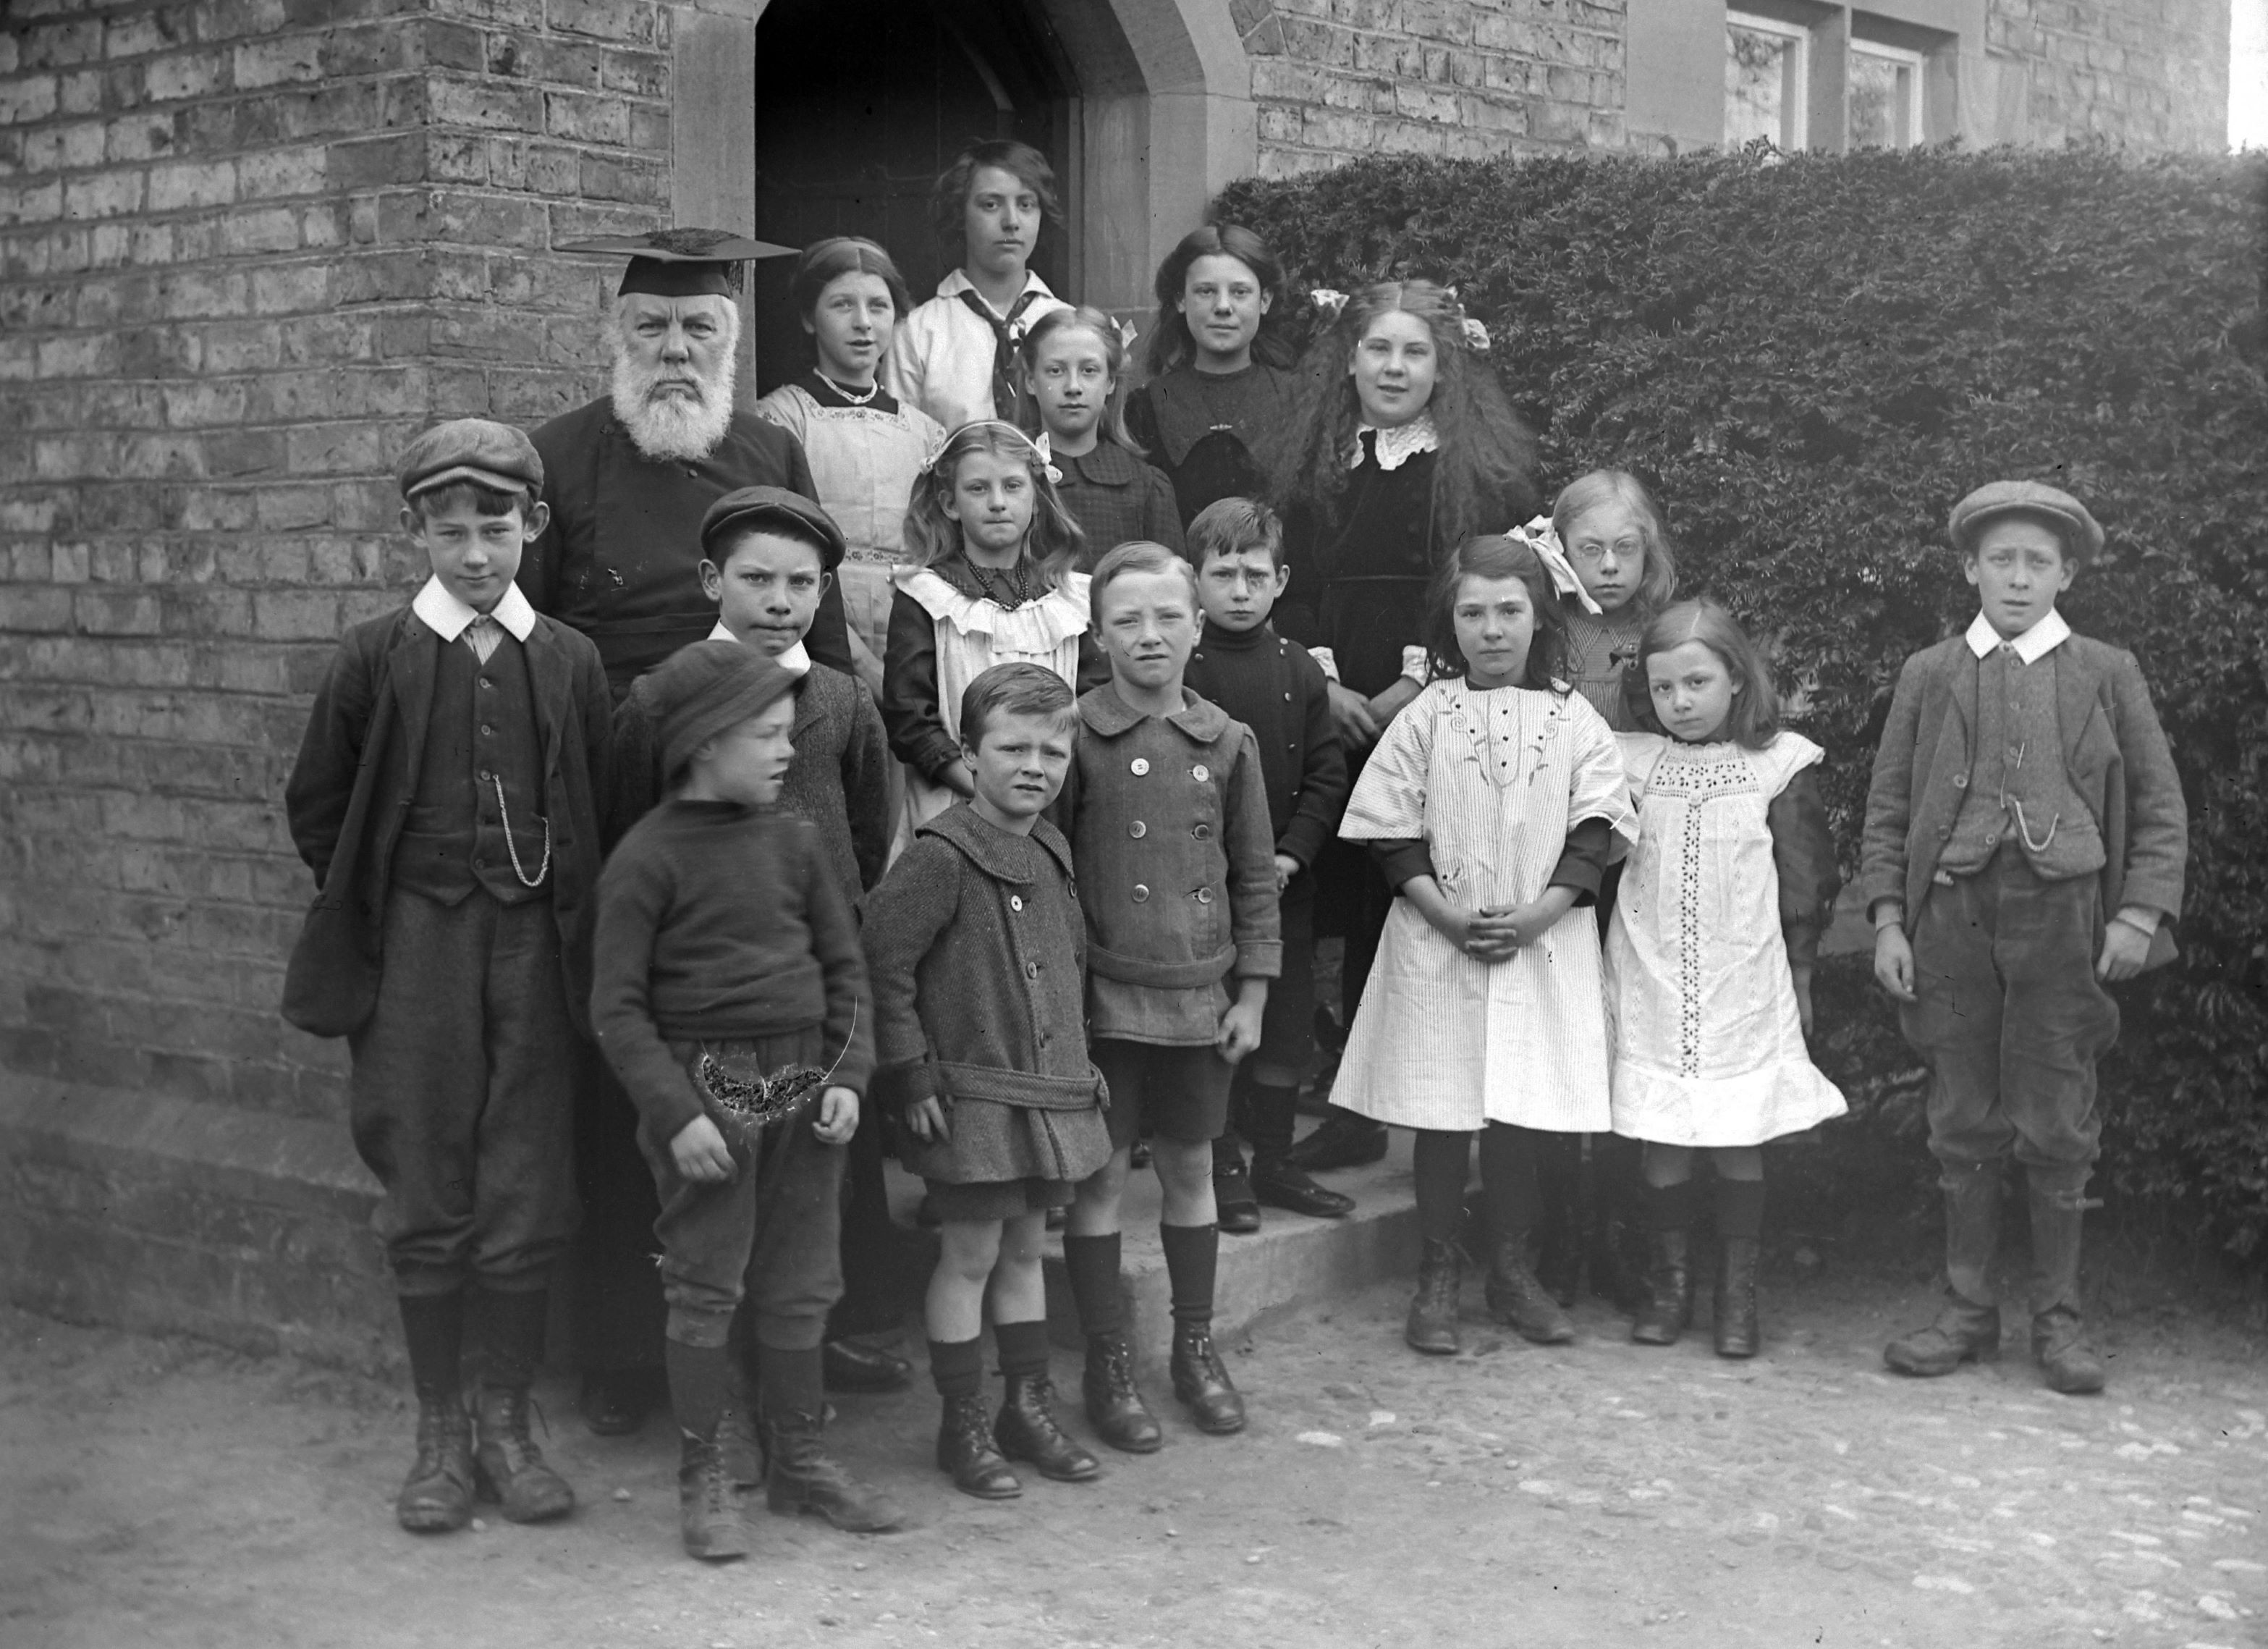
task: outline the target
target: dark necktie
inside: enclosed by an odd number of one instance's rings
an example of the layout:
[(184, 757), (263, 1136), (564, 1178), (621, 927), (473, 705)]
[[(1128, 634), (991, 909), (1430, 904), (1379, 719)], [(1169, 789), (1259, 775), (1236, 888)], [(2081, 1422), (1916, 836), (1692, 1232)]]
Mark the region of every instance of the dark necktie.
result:
[(1016, 321), (1041, 295), (1028, 287), (1014, 299), (1005, 320), (998, 316), (974, 289), (964, 289), (957, 294), (962, 302), (991, 329), (995, 342), (995, 355), (992, 376), (992, 394), (995, 418), (1020, 425), (1021, 400), (1014, 370), (1016, 351), (1011, 336)]

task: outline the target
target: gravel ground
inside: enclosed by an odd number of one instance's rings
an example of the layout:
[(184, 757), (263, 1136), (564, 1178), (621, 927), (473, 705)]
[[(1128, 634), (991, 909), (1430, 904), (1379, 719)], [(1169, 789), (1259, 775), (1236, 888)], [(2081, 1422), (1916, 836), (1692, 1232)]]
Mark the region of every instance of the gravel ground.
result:
[(685, 1561), (674, 1542), (674, 1452), (659, 1422), (630, 1440), (586, 1437), (563, 1384), (547, 1384), (553, 1453), (584, 1502), (569, 1522), (413, 1540), (389, 1515), (412, 1427), (397, 1388), (307, 1365), (0, 1313), (0, 1643), (15, 1649), (150, 1645), (2268, 1645), (2268, 1367), (2258, 1305), (2175, 1305), (2140, 1289), (2103, 1328), (2113, 1386), (2098, 1400), (2051, 1394), (2021, 1357), (1922, 1383), (1881, 1372), (1881, 1342), (1932, 1309), (1910, 1267), (1902, 1275), (1768, 1277), (1766, 1354), (1746, 1364), (1715, 1359), (1703, 1335), (1667, 1351), (1634, 1347), (1608, 1307), (1585, 1303), (1575, 1346), (1542, 1350), (1486, 1324), (1469, 1284), (1466, 1355), (1429, 1362), (1399, 1345), (1405, 1288), (1385, 1285), (1286, 1319), (1230, 1350), (1256, 1417), (1241, 1438), (1205, 1439), (1169, 1412), (1167, 1448), (1149, 1459), (1111, 1457), (1098, 1484), (1028, 1483), (1021, 1500), (991, 1506), (954, 1494), (928, 1460), (936, 1409), (929, 1391), (845, 1401), (832, 1438), (853, 1468), (899, 1492), (915, 1527), (862, 1539), (752, 1511), (756, 1555), (722, 1570)]

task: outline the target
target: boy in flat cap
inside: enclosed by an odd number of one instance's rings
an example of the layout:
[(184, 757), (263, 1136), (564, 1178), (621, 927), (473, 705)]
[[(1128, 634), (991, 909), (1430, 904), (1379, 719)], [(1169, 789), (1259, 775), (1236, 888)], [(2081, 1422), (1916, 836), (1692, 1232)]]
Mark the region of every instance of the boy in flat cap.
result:
[[(518, 1522), (566, 1515), (574, 1497), (528, 1438), (527, 1393), (542, 1347), (549, 1277), (577, 1218), (571, 1156), (572, 1098), (585, 1069), (590, 939), (600, 856), (596, 799), (608, 786), (609, 702), (598, 652), (580, 633), (533, 611), (512, 580), (525, 545), (544, 529), (543, 466), (524, 433), (482, 419), (456, 419), (417, 437), (399, 464), (402, 528), (429, 557), (432, 574), (408, 605), (348, 630), (319, 692), (285, 795), (291, 832), (320, 889), (286, 974), (284, 1017), (310, 1032), (349, 1038), (350, 1120), (357, 1149), (385, 1190), (377, 1224), (387, 1245), (419, 1408), (416, 1459), (395, 1508), (405, 1529), (438, 1533), (468, 1522), (475, 1490)], [(480, 1347), (481, 1387), (470, 1417), (460, 1393), (460, 1348), (469, 1315)]]
[[(885, 869), (892, 825), (887, 740), (872, 698), (854, 677), (809, 659), (804, 638), (845, 553), (844, 538), (831, 518), (812, 500), (780, 488), (753, 486), (728, 493), (710, 507), (702, 524), (701, 582), (718, 613), (709, 640), (739, 642), (777, 661), (797, 679), (791, 737), (796, 755), (784, 784), (780, 803), (818, 826), (828, 864), (846, 904), (855, 911)], [(893, 1390), (907, 1383), (911, 1371), (903, 1360), (845, 1336), (888, 1327), (896, 1317), (895, 1254), (877, 1120), (868, 1117), (850, 1146), (843, 1226), (844, 1295), (824, 1351), (828, 1389), (843, 1392)], [(616, 790), (607, 810), (610, 844), (651, 810), (664, 789), (653, 698), (655, 673), (648, 672), (617, 708), (615, 722)]]
[(735, 1313), (748, 1312), (771, 1510), (819, 1512), (840, 1528), (867, 1533), (895, 1527), (901, 1515), (886, 1497), (856, 1483), (822, 1451), (822, 1335), (841, 1288), (838, 1200), (845, 1144), (855, 1132), (873, 1054), (865, 972), (852, 913), (830, 871), (818, 827), (777, 805), (792, 755), (793, 677), (776, 660), (736, 640), (700, 640), (653, 671), (646, 690), (668, 795), (622, 839), (602, 876), (592, 1015), (602, 1050), (640, 1114), (638, 1142), (659, 1192), (668, 1387), (681, 1434), (681, 1524), (688, 1554), (713, 1560), (746, 1555), (735, 1483), (719, 1437), (730, 1396)]
[(1947, 1198), (1947, 1297), (1935, 1323), (1890, 1342), (1885, 1359), (1897, 1372), (1931, 1377), (1998, 1354), (2001, 1320), (1989, 1274), (1999, 1242), (2003, 1159), (2012, 1150), (2028, 1176), (2033, 1261), (2032, 1350), (2049, 1387), (2067, 1394), (2101, 1391), (2105, 1371), (2084, 1336), (2079, 1281), (2083, 1194), (2098, 1147), (2095, 1061), (2116, 1039), (2119, 1011), (2105, 987), (2171, 958), (2186, 856), (2186, 810), (2167, 742), (2132, 655), (2071, 632), (2055, 601), (2103, 545), (2102, 529), (2071, 494), (2032, 482), (2002, 481), (1977, 489), (1953, 508), (1949, 535), (1982, 607), (1966, 632), (1917, 653), (1903, 669), (1873, 771), (1859, 876), (1876, 930), (1875, 977), (1899, 1003), (1904, 1034), (1931, 1065), (1930, 1140)]

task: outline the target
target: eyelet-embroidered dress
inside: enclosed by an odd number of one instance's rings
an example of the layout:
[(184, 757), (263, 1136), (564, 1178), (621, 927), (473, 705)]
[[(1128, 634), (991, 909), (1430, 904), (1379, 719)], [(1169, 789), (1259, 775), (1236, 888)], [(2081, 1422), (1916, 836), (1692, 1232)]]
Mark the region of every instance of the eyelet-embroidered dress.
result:
[[(961, 704), (967, 687), (981, 673), (997, 664), (1027, 661), (1048, 668), (1077, 691), (1080, 639), (1089, 626), (1088, 575), (1071, 572), (1042, 597), (1008, 610), (989, 598), (965, 595), (939, 575), (925, 568), (901, 567), (893, 575), (898, 588), (922, 606), (934, 622), (939, 713), (946, 732), (958, 740)], [(901, 847), (911, 840), (913, 829), (942, 813), (959, 798), (954, 792), (927, 779), (908, 765), (906, 815), (898, 835)]]
[[(1396, 897), (1386, 921), (1377, 958), (1355, 1015), (1332, 1095), (1334, 1103), (1394, 1126), (1472, 1131), (1491, 1120), (1553, 1131), (1606, 1131), (1609, 1119), (1609, 1071), (1597, 925), (1587, 910), (1573, 910), (1506, 961), (1488, 965), (1468, 957), (1434, 929), (1406, 898)], [(1388, 724), (1357, 783), (1339, 833), (1352, 841), (1425, 839), (1443, 893), (1455, 905), (1509, 911), (1543, 894), (1576, 823), (1599, 817), (1626, 839), (1638, 832), (1612, 732), (1580, 695), (1517, 687), (1476, 690), (1458, 679), (1431, 684)]]
[(1614, 1039), (1613, 1129), (1624, 1136), (1692, 1147), (1750, 1147), (1845, 1113), (1842, 1094), (1811, 1064), (1804, 1040), (1782, 931), (1779, 888), (1767, 809), (1799, 773), (1822, 759), (1819, 745), (1785, 731), (1760, 751), (1727, 742), (1689, 745), (1648, 732), (1617, 736), (1641, 822), (1608, 938), (1608, 1013)]

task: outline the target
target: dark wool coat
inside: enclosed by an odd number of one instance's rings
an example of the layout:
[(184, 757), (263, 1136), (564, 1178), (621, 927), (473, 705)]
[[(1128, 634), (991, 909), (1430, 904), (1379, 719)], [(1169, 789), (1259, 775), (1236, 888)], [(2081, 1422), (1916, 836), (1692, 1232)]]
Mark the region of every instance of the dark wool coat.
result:
[[(2102, 874), (2102, 908), (2106, 920), (2127, 904), (2146, 906), (2162, 914), (2147, 958), (2152, 967), (2171, 959), (2176, 951), (2170, 930), (2182, 902), (2187, 848), (2185, 803), (2165, 736), (2134, 656), (2125, 651), (2074, 633), (2041, 662), (2054, 669), (2061, 754), (2069, 782), (2095, 819), (2107, 857)], [(1909, 932), (1917, 919), (1970, 779), (1979, 666), (1963, 635), (1955, 635), (1911, 656), (1901, 672), (1873, 770), (1861, 848), (1860, 886), (1869, 909), (1885, 898), (1902, 900)]]
[[(360, 1028), (375, 1006), (392, 859), (419, 784), (440, 649), (447, 645), (407, 606), (351, 627), (343, 637), (315, 700), (284, 797), (294, 844), (314, 874), (319, 891), (288, 965), (282, 1010), (287, 1021), (318, 1036), (344, 1036)], [(552, 828), (551, 904), (563, 945), (566, 986), (577, 1026), (585, 1031), (601, 839), (596, 800), (610, 787), (610, 705), (603, 668), (593, 644), (563, 623), (540, 616), (524, 645), (542, 763), (544, 813)]]
[[(698, 460), (663, 461), (645, 457), (615, 417), (610, 398), (602, 397), (548, 422), (530, 433), (546, 470), (542, 499), (551, 507), (551, 521), (522, 561), (516, 580), (537, 611), (556, 616), (598, 643), (614, 694), (620, 698), (642, 672), (710, 632), (717, 616), (699, 581), (700, 523), (709, 506), (727, 492), (752, 485), (777, 485), (812, 499), (817, 492), (802, 446), (791, 433), (748, 411), (735, 411), (718, 447)], [(839, 589), (830, 581), (805, 644), (813, 659), (848, 672), (853, 668)]]
[(961, 802), (924, 825), (871, 898), (863, 934), (875, 1009), (878, 1069), (872, 1090), (878, 1102), (898, 1113), (931, 1096), (946, 1102), (952, 1139), (926, 1144), (904, 1135), (901, 1157), (911, 1172), (946, 1184), (987, 1183), (1033, 1178), (1078, 1182), (1101, 1169), (1111, 1154), (1100, 1076), (1089, 1061), (1083, 1021), (1084, 927), (1066, 840), (1043, 819), (1026, 839), (998, 830)]

